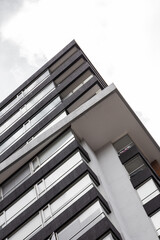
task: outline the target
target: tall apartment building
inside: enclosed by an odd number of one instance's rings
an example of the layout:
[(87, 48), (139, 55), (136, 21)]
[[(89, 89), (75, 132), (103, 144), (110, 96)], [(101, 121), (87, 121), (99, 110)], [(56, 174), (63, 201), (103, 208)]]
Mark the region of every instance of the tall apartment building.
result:
[(0, 239), (15, 240), (31, 239), (36, 240), (77, 240), (103, 240), (158, 240), (160, 235), (160, 150), (158, 146), (117, 89), (114, 84), (108, 86), (76, 43), (73, 41), (68, 45), (11, 94), (0, 104), (1, 114), (0, 124), (1, 126), (0, 185)]

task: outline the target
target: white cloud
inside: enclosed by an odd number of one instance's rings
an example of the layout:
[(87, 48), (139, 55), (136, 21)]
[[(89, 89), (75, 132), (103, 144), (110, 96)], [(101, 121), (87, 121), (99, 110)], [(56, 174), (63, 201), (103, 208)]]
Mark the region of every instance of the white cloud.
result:
[(8, 40), (13, 42), (19, 46), (20, 56), (27, 59), (28, 63), (38, 68), (37, 57), (43, 59), (52, 57), (67, 44), (75, 38), (86, 54), (96, 67), (109, 85), (113, 81), (134, 110), (142, 112), (142, 122), (144, 117), (149, 120), (145, 122), (150, 131), (154, 131), (155, 136), (160, 143), (160, 135), (156, 134), (155, 125), (159, 125), (157, 121), (152, 124), (153, 119), (158, 119), (158, 104), (160, 100), (159, 93), (159, 85), (160, 73), (159, 69), (160, 63), (160, 0), (136, 0), (132, 1), (124, 0), (67, 0), (41, 0), (37, 1), (25, 1), (19, 12), (3, 25), (0, 31), (2, 37), (4, 41)]

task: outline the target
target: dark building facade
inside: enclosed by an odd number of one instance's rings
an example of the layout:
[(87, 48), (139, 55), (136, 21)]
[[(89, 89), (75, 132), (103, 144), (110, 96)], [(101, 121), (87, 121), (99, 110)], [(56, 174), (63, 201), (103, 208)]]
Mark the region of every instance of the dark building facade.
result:
[(160, 194), (159, 190), (160, 182), (160, 151), (159, 147), (119, 92), (113, 83), (109, 87), (74, 40), (54, 57), (4, 100), (0, 105), (1, 123), (0, 169), (0, 240), (22, 240), (26, 239), (49, 240), (89, 239), (120, 240), (155, 240), (160, 238)]

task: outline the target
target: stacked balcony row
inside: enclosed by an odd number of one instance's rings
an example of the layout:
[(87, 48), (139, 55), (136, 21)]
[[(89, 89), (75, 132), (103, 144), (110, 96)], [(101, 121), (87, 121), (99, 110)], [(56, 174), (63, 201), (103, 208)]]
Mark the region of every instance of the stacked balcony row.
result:
[(128, 173), (130, 177), (131, 182), (137, 193), (147, 214), (150, 218), (153, 225), (156, 231), (158, 236), (160, 237), (160, 181), (159, 177), (150, 165), (150, 164), (145, 158), (129, 136), (127, 135), (126, 135), (120, 139), (116, 142), (115, 141), (114, 146), (118, 153), (119, 157), (121, 161)]
[[(85, 60), (80, 49), (75, 54), (71, 49), (71, 53), (65, 57), (66, 61), (62, 62), (60, 66), (56, 65), (56, 70), (52, 73), (50, 77), (46, 77), (47, 74), (44, 74), (45, 78), (40, 78), (41, 80), (37, 86), (20, 101), (5, 115), (1, 118), (1, 147), (0, 145), (1, 153), (1, 161), (2, 161), (14, 152), (14, 151), (30, 141), (46, 128), (49, 124), (53, 125), (68, 114), (73, 111), (86, 101), (96, 94), (102, 87), (99, 83), (89, 64)], [(50, 67), (53, 71), (54, 64)], [(68, 59), (67, 57), (71, 55)]]
[[(78, 142), (74, 134), (69, 130), (67, 130), (35, 156), (1, 185), (0, 223), (1, 227), (0, 234), (0, 239), (17, 239), (57, 239), (61, 240), (78, 239), (85, 239), (86, 234), (92, 235), (98, 224), (100, 224), (99, 237), (109, 240), (116, 239), (122, 240), (120, 234), (109, 220), (108, 215), (110, 211), (109, 205), (99, 192), (98, 189), (99, 182), (97, 177), (93, 172), (88, 165), (89, 159), (88, 155)], [(91, 228), (94, 231), (90, 232)]]
[(54, 78), (56, 87), (58, 85), (67, 77), (81, 65), (84, 61), (88, 62), (92, 71), (98, 77), (102, 87), (106, 87), (107, 85), (105, 82), (91, 63), (80, 49), (76, 42), (74, 41), (73, 41), (69, 44), (61, 51), (54, 57), (49, 61), (34, 74), (18, 88), (0, 104), (0, 106), (1, 114), (2, 118), (0, 122), (1, 123), (7, 118), (11, 115), (13, 114), (14, 108), (18, 105), (17, 109), (18, 107), (22, 105), (37, 93), (36, 89), (38, 88), (38, 91), (42, 90), (45, 86), (47, 81), (47, 83), (51, 80), (49, 77)]
[(48, 69), (37, 78), (30, 82), (23, 90), (23, 94), (18, 94), (17, 101), (13, 101), (14, 104), (8, 104), (8, 109), (2, 116), (0, 121), (1, 127), (1, 140), (0, 153), (1, 151), (0, 161), (2, 161), (12, 154), (15, 151), (30, 141), (42, 131), (44, 131), (67, 115), (100, 91), (104, 86), (96, 76), (97, 74), (92, 65), (86, 61), (84, 54), (76, 46), (72, 46), (53, 63), (48, 66)]

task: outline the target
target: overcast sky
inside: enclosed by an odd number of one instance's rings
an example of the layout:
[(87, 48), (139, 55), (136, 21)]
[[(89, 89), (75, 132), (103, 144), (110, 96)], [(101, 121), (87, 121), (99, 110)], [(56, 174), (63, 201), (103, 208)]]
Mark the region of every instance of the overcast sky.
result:
[(108, 84), (114, 83), (129, 104), (160, 146), (160, 108), (159, 110), (160, 96), (159, 92), (160, 86), (160, 0), (73, 0), (0, 0), (0, 89), (0, 102), (16, 88), (73, 39), (75, 39)]

